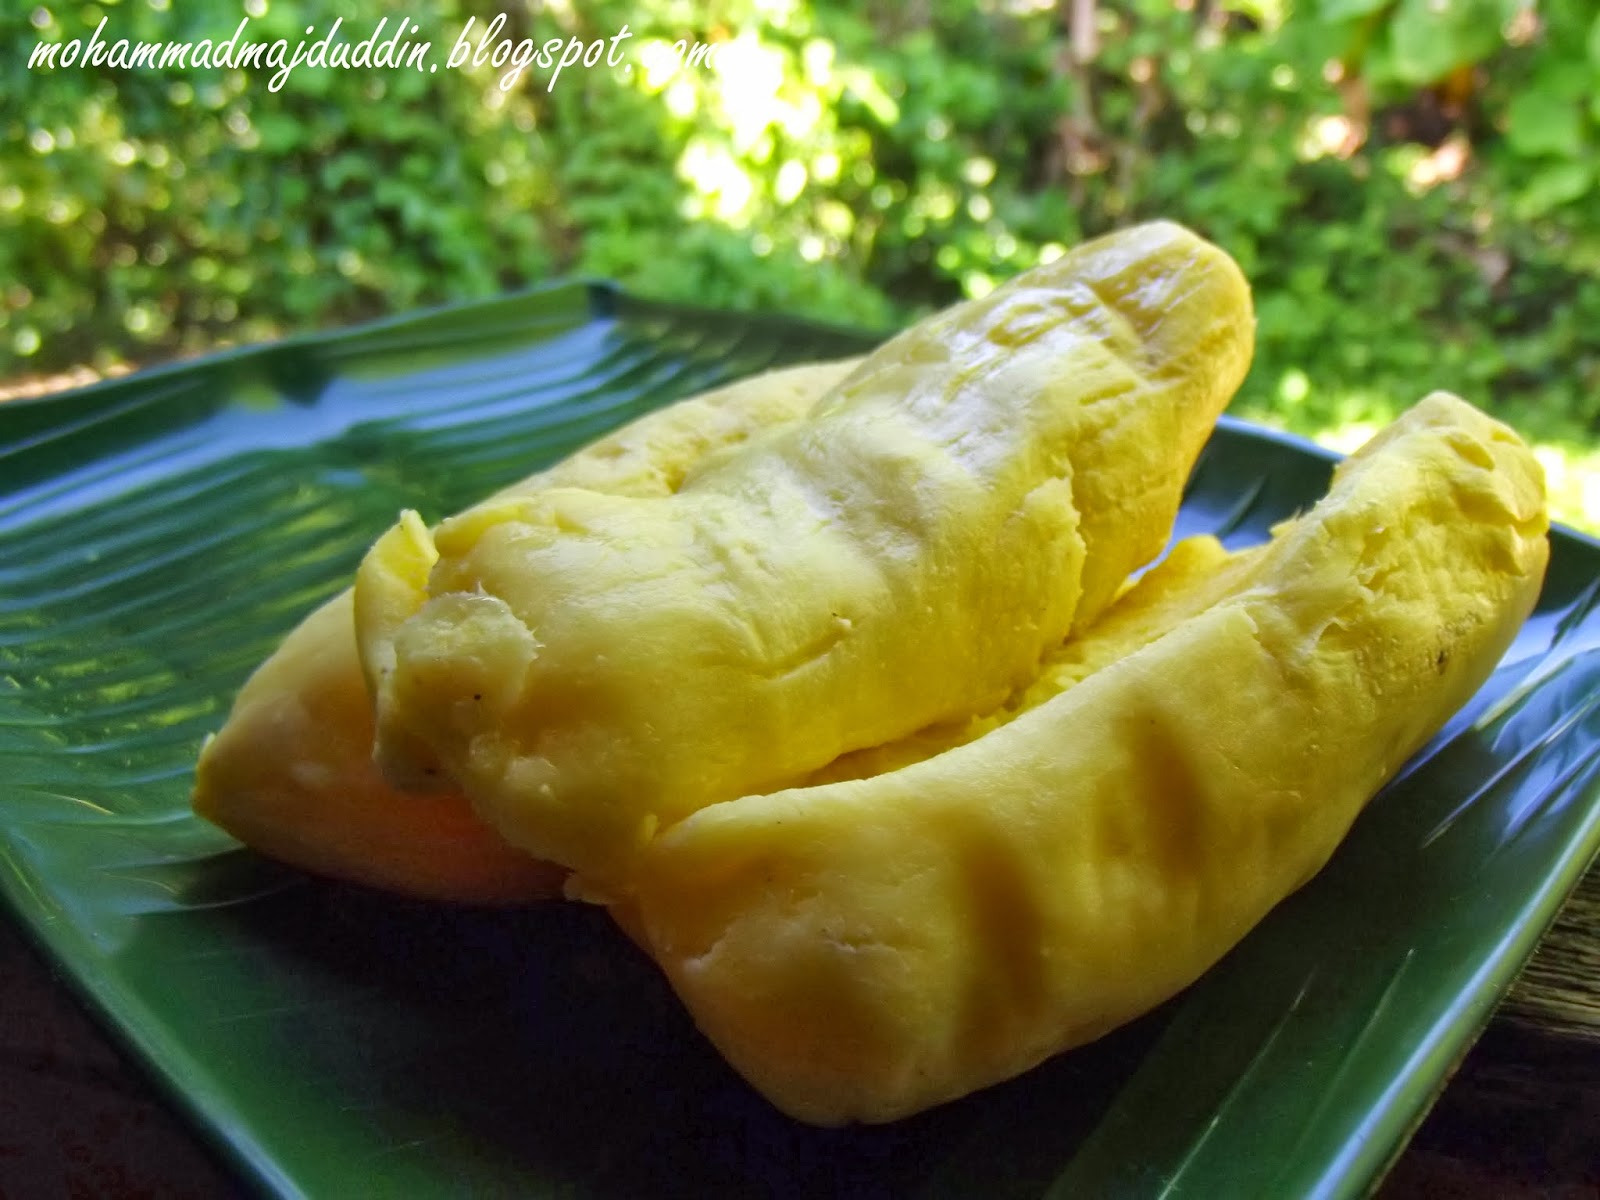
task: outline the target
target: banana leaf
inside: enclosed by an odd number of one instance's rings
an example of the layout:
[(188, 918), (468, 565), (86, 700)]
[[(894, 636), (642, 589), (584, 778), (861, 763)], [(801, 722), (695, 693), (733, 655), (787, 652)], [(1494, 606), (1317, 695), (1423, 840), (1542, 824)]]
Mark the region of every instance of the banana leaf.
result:
[[(1484, 690), (1368, 809), (1329, 866), (1186, 994), (1111, 1036), (970, 1098), (886, 1127), (815, 1130), (782, 1118), (737, 1078), (696, 1031), (652, 966), (594, 910), (559, 904), (498, 911), (443, 908), (306, 877), (258, 857), (192, 816), (186, 803), (196, 751), (249, 671), (313, 605), (345, 585), (361, 552), (405, 504), (434, 520), (656, 405), (773, 364), (859, 350), (873, 337), (791, 320), (661, 307), (599, 285), (576, 283), (150, 371), (54, 398), (0, 405), (0, 896), (20, 923), (196, 1126), (264, 1193), (285, 1196), (1348, 1196), (1373, 1187), (1600, 846), (1600, 545), (1560, 531), (1541, 604)], [(1333, 457), (1295, 440), (1225, 420), (1194, 473), (1179, 527), (1245, 545), (1322, 494)]]

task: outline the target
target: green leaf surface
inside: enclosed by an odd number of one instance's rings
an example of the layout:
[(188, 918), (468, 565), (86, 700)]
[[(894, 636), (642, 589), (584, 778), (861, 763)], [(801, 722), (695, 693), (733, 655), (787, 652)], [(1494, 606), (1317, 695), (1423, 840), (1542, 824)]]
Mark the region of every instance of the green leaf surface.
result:
[(1491, 0), (1401, 0), (1389, 26), (1390, 67), (1400, 81), (1421, 86), (1439, 81), (1457, 67), (1477, 63), (1495, 51), (1502, 43), (1497, 7)]
[(1507, 139), (1514, 150), (1527, 157), (1553, 156), (1565, 158), (1579, 158), (1584, 150), (1584, 115), (1577, 97), (1570, 97), (1549, 89), (1520, 91), (1507, 108)]
[[(810, 324), (634, 303), (603, 287), (567, 286), (189, 363), (0, 412), (0, 892), (17, 918), (204, 1131), (264, 1193), (288, 1196), (1251, 1196), (1362, 1195), (1411, 1129), (1600, 843), (1600, 625), (1597, 545), (1560, 533), (1541, 605), (1486, 688), (1370, 807), (1328, 867), (1190, 991), (1139, 1022), (998, 1087), (892, 1126), (827, 1131), (797, 1126), (758, 1099), (699, 1036), (653, 967), (594, 910), (559, 904), (508, 911), (451, 910), (314, 880), (260, 859), (189, 814), (193, 757), (248, 672), (314, 604), (344, 585), (362, 550), (405, 503), (437, 516), (547, 463), (649, 407), (778, 362), (851, 352), (871, 339)], [(1248, 544), (1323, 492), (1331, 457), (1297, 442), (1227, 421), (1206, 449), (1178, 527)]]
[(1587, 162), (1563, 162), (1544, 166), (1534, 172), (1523, 185), (1517, 197), (1518, 214), (1525, 219), (1536, 218), (1587, 195), (1593, 186), (1595, 177), (1593, 166)]
[(1329, 22), (1339, 22), (1369, 15), (1380, 11), (1390, 6), (1395, 0), (1320, 0), (1317, 6), (1317, 14), (1323, 20)]

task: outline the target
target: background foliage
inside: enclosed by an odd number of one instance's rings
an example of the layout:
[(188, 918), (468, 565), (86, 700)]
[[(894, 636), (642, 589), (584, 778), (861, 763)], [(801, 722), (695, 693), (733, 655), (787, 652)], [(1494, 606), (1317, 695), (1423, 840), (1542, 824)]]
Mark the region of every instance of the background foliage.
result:
[[(7, 7), (0, 28), (9, 55), (0, 72), (0, 377), (108, 367), (493, 292), (562, 273), (604, 274), (644, 293), (705, 304), (779, 309), (844, 322), (891, 326), (1029, 267), (1078, 237), (1145, 216), (1173, 216), (1225, 244), (1254, 279), (1260, 320), (1258, 361), (1235, 409), (1348, 444), (1432, 387), (1456, 389), (1540, 440), (1563, 515), (1600, 524), (1600, 15), (1593, 0), (658, 0), (435, 5), (421, 31), (442, 58), (468, 18), (508, 10), (516, 37), (608, 36), (628, 23), (631, 71), (528, 72), (507, 92), (493, 67), (433, 73), (299, 69), (279, 93), (241, 71), (26, 70), (35, 42), (85, 36), (105, 15), (109, 36), (162, 41), (224, 37), (247, 11), (251, 37), (297, 37), (344, 15), (355, 40), (382, 16), (418, 18), (414, 6), (391, 0), (355, 12), (332, 0), (247, 0), (246, 5), (136, 1)], [(679, 37), (717, 45), (713, 69), (678, 69), (667, 47)]]

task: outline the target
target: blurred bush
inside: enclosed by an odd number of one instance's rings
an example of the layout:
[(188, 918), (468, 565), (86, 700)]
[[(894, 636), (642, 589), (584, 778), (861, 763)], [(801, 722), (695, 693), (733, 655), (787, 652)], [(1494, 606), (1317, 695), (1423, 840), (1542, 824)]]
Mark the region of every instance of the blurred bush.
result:
[[(702, 304), (767, 308), (884, 327), (993, 284), (1082, 236), (1143, 217), (1172, 216), (1219, 240), (1242, 261), (1257, 287), (1261, 349), (1239, 407), (1298, 429), (1362, 431), (1434, 386), (1455, 389), (1569, 453), (1558, 473), (1590, 452), (1600, 415), (1600, 15), (1592, 0), (760, 0), (548, 0), (511, 11), (506, 33), (519, 37), (606, 37), (629, 25), (628, 68), (528, 72), (507, 92), (493, 66), (438, 72), (298, 69), (279, 92), (245, 71), (27, 70), (34, 43), (86, 36), (104, 15), (109, 37), (168, 41), (228, 36), (242, 13), (232, 4), (133, 2), (8, 8), (0, 144), (0, 375), (139, 361), (496, 291), (567, 272), (610, 276), (643, 293)], [(331, 0), (247, 0), (251, 38), (299, 38), (343, 15), (349, 41), (416, 10), (391, 1), (355, 13)], [(467, 20), (499, 9), (445, 0), (418, 31), (441, 61)], [(1600, 512), (1600, 482), (1578, 470), (1566, 481), (1566, 511)], [(714, 68), (679, 68), (672, 41), (714, 43)]]

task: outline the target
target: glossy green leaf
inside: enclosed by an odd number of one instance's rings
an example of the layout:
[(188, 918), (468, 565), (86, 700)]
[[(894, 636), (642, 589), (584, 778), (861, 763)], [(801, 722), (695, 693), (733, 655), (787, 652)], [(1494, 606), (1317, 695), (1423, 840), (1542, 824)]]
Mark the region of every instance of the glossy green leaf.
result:
[[(1561, 534), (1542, 604), (1484, 692), (1372, 806), (1327, 869), (1186, 995), (1114, 1035), (996, 1088), (890, 1127), (823, 1131), (789, 1122), (751, 1092), (700, 1038), (652, 966), (596, 912), (567, 904), (497, 912), (439, 908), (309, 879), (260, 859), (190, 816), (186, 802), (194, 754), (249, 670), (314, 603), (343, 585), (365, 544), (408, 502), (434, 517), (536, 468), (644, 409), (771, 363), (859, 349), (863, 338), (798, 322), (661, 308), (573, 285), (154, 371), (55, 399), (0, 405), (0, 893), (46, 951), (215, 1143), (267, 1192), (287, 1196), (1042, 1196), (1359, 1195), (1397, 1149), (1600, 842), (1599, 548)], [(1179, 527), (1247, 544), (1323, 491), (1329, 456), (1233, 422), (1224, 424), (1195, 474)]]

